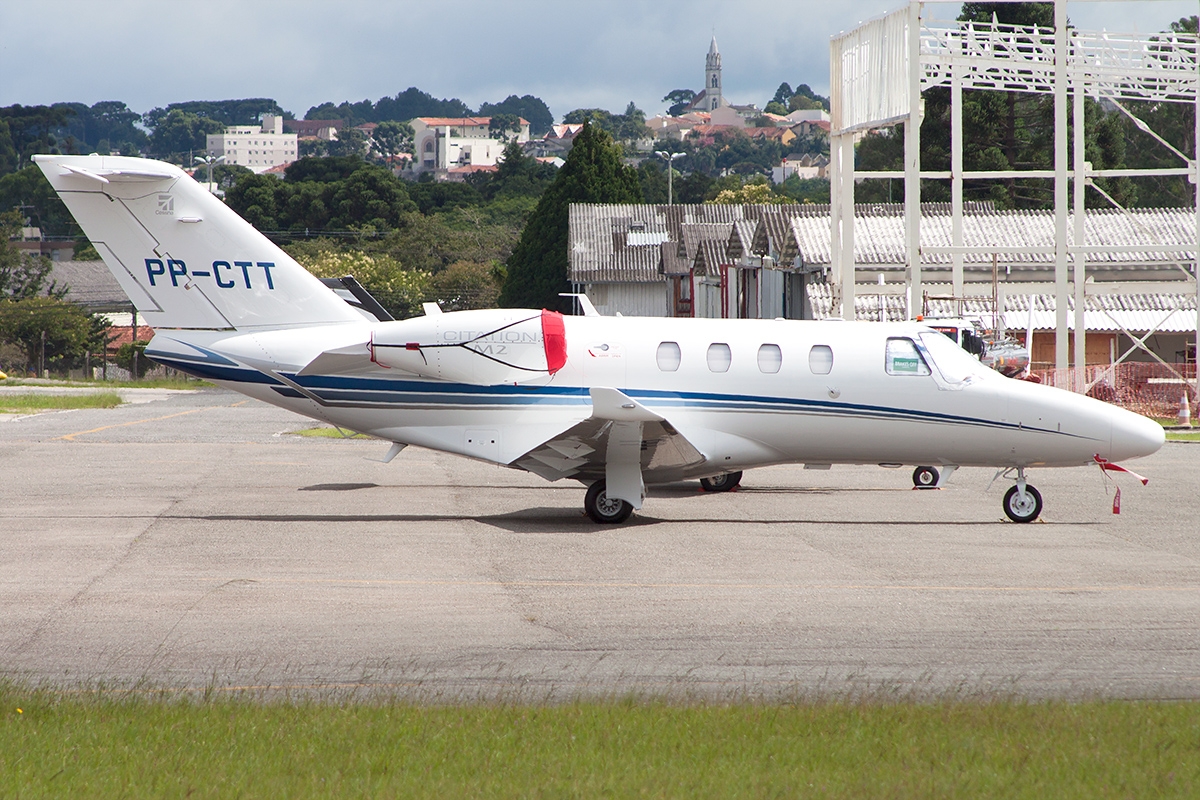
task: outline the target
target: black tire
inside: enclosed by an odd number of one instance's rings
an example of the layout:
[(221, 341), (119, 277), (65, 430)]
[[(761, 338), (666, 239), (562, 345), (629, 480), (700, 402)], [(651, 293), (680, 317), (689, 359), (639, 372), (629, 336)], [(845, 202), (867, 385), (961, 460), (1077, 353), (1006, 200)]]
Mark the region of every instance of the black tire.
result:
[(632, 513), (633, 509), (632, 505), (626, 501), (608, 497), (605, 490), (605, 481), (599, 480), (592, 484), (588, 489), (585, 499), (585, 512), (590, 519), (599, 524), (618, 524), (627, 520)]
[(707, 492), (728, 492), (739, 486), (743, 475), (742, 470), (700, 479), (701, 488)]
[(1026, 485), (1025, 489), (1027, 497), (1025, 504), (1020, 503), (1018, 488), (1015, 484), (1006, 492), (1003, 502), (1003, 508), (1006, 515), (1013, 521), (1019, 523), (1028, 523), (1036, 520), (1039, 516), (1043, 506), (1042, 496), (1033, 486)]
[(912, 476), (914, 487), (918, 489), (929, 489), (936, 488), (940, 475), (938, 470), (931, 466), (918, 466), (914, 471)]

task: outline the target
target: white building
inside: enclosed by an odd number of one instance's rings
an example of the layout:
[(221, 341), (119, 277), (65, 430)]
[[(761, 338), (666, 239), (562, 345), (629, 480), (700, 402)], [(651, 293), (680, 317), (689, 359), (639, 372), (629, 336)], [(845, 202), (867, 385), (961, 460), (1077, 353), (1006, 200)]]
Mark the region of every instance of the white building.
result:
[(298, 159), (298, 137), (296, 133), (283, 133), (283, 117), (268, 114), (263, 116), (262, 124), (258, 126), (228, 126), (222, 134), (208, 134), (206, 146), (209, 154), (226, 157), (224, 163), (244, 166), (256, 173), (261, 173), (273, 167), (290, 163)]
[[(440, 118), (425, 117), (413, 119), (415, 157), (413, 167), (415, 172), (440, 172), (444, 175), (451, 167), (482, 166), (496, 166), (506, 143), (500, 140), (491, 138), (489, 129), (491, 117)], [(520, 118), (520, 129), (516, 134), (516, 141), (521, 144), (530, 140), (530, 126), (527, 120)]]

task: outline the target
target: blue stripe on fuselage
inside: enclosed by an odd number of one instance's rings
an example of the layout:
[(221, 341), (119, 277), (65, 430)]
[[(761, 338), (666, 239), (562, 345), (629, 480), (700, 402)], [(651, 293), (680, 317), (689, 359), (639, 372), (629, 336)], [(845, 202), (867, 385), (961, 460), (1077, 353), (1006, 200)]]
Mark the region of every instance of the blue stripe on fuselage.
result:
[[(483, 386), (407, 379), (317, 375), (303, 376), (280, 372), (282, 376), (309, 391), (316, 398), (331, 405), (402, 408), (435, 406), (469, 408), (528, 406), (589, 406), (591, 402), (588, 389), (580, 387), (503, 385)], [(699, 408), (716, 411), (753, 411), (899, 420), (953, 424), (1007, 430), (1022, 430), (1081, 438), (1074, 434), (974, 417), (886, 406), (843, 403), (796, 398), (676, 391), (623, 389), (626, 394), (655, 408)], [(277, 392), (286, 397), (298, 396), (297, 392), (274, 378), (256, 370), (238, 367), (227, 367), (176, 355), (154, 354), (155, 360), (198, 377), (236, 383), (274, 384)]]

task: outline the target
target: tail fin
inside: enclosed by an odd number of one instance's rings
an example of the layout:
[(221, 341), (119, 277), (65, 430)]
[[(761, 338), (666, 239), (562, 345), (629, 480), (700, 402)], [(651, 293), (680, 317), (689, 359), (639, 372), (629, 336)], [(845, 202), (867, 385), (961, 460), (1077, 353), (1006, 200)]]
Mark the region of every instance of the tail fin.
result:
[(362, 317), (295, 261), (177, 167), (162, 162), (128, 157), (39, 155), (33, 157), (138, 310), (153, 328), (214, 329), (256, 329), (361, 321)]

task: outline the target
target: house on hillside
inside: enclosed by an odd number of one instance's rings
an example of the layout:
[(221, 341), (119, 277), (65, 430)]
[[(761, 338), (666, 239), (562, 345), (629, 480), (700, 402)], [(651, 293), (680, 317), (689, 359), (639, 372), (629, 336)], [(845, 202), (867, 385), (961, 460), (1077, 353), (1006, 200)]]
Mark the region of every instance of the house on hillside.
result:
[(300, 139), (313, 138), (329, 141), (337, 140), (337, 132), (343, 129), (347, 125), (345, 120), (293, 120), (284, 119), (282, 123), (283, 132), (296, 134)]
[[(451, 167), (463, 167), (496, 166), (506, 143), (491, 137), (490, 126), (492, 117), (463, 117), (459, 118), (419, 117), (411, 121), (414, 132), (414, 158), (412, 168), (414, 173), (433, 173), (435, 178), (449, 179)], [(527, 143), (530, 138), (530, 123), (523, 118), (519, 118), (520, 129), (515, 138), (518, 143)]]
[(262, 117), (262, 124), (255, 126), (229, 126), (222, 133), (206, 135), (206, 150), (214, 156), (223, 156), (225, 163), (247, 167), (256, 173), (262, 173), (278, 165), (290, 163), (298, 159), (298, 134), (284, 132), (282, 116), (267, 114)]

